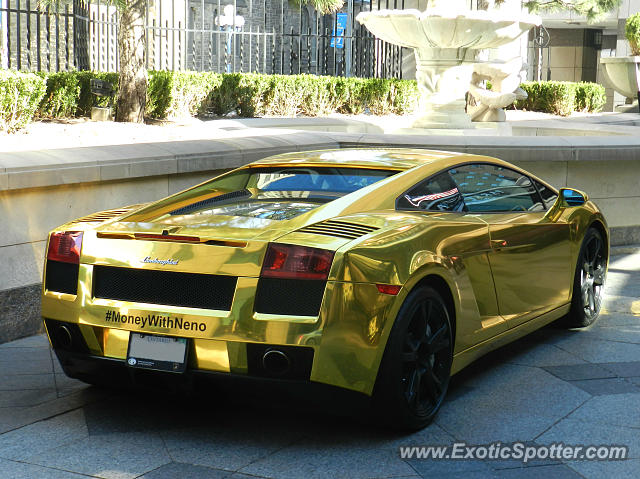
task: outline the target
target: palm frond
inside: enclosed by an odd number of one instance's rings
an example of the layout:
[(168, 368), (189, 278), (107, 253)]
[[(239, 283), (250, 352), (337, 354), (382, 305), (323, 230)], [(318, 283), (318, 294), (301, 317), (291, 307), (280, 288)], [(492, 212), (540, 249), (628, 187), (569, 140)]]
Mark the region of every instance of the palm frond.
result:
[[(38, 7), (41, 11), (45, 11), (47, 8), (51, 8), (55, 10), (58, 10), (66, 5), (72, 5), (73, 0), (38, 0)], [(116, 7), (119, 9), (124, 9), (126, 6), (126, 0), (102, 0), (101, 3), (103, 5), (111, 5)], [(91, 4), (91, 0), (87, 1)]]
[(609, 12), (614, 10), (620, 6), (623, 0), (577, 0), (573, 1), (559, 0), (528, 0), (524, 2), (524, 6), (532, 13), (547, 12), (572, 11), (581, 16), (586, 17), (589, 23), (597, 21)]
[(344, 0), (291, 0), (291, 2), (299, 8), (304, 5), (310, 5), (321, 14), (328, 14), (333, 13), (339, 10), (344, 4)]

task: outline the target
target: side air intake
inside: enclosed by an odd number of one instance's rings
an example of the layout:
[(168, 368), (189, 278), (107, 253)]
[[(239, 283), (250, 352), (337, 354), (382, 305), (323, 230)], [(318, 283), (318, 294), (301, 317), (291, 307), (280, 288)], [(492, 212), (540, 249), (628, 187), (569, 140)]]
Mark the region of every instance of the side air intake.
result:
[(327, 220), (325, 221), (304, 227), (296, 231), (298, 232), (324, 235), (348, 239), (356, 239), (378, 230), (379, 228), (367, 225), (337, 220)]

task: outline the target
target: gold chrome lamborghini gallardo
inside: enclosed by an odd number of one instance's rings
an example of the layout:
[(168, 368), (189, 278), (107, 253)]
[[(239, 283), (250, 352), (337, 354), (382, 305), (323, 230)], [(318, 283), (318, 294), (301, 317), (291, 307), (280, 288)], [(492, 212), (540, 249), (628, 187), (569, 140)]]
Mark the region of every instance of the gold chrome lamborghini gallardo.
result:
[(386, 423), (417, 429), (429, 423), (443, 402), (451, 376), (478, 357), (559, 318), (572, 327), (588, 325), (598, 317), (608, 261), (608, 229), (602, 214), (584, 193), (569, 188), (558, 191), (540, 179), (508, 163), (489, 157), (439, 151), (400, 149), (345, 149), (284, 154), (258, 161), (154, 203), (98, 213), (64, 224), (49, 235), (42, 296), (42, 312), (49, 338), (66, 374), (90, 383), (135, 381), (139, 375), (183, 377), (224, 375), (324, 384), (368, 395)]

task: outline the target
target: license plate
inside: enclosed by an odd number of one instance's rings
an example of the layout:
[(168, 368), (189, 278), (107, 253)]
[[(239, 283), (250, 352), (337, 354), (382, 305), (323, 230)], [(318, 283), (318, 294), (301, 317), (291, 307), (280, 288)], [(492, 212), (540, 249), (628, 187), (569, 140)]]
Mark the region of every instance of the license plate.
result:
[(187, 339), (163, 336), (135, 333), (131, 333), (130, 336), (127, 357), (127, 362), (130, 367), (175, 372), (184, 372), (186, 366), (187, 344)]

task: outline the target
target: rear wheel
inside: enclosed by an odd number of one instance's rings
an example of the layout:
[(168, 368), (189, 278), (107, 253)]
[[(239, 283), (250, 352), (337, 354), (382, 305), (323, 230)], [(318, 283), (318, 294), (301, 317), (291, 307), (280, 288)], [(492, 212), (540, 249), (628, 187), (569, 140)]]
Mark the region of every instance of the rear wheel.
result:
[(406, 429), (419, 429), (429, 424), (433, 419), (443, 402), (449, 383), (453, 346), (453, 336), (450, 317), (443, 299), (433, 288), (426, 286), (419, 286), (410, 293), (400, 310), (391, 332), (380, 368), (374, 394), (374, 401), (385, 420), (390, 426)]
[(586, 327), (593, 323), (597, 318), (600, 312), (605, 281), (607, 260), (607, 249), (601, 233), (596, 228), (589, 228), (585, 235), (580, 251), (574, 279), (572, 303), (570, 311), (566, 318), (566, 324), (570, 327)]

